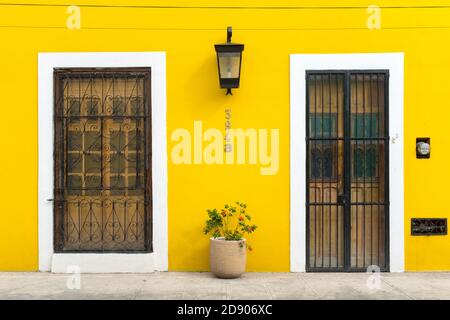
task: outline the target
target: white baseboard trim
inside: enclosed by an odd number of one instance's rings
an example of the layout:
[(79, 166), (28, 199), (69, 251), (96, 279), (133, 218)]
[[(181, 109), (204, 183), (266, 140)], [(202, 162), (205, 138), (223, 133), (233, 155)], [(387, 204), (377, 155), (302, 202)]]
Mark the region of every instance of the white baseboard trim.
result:
[(105, 253), (101, 254), (79, 254), (64, 253), (60, 254), (52, 254), (52, 261), (51, 272), (58, 273), (72, 273), (76, 270), (81, 273), (149, 273), (158, 269), (155, 265), (154, 254), (150, 253), (136, 254), (109, 254)]

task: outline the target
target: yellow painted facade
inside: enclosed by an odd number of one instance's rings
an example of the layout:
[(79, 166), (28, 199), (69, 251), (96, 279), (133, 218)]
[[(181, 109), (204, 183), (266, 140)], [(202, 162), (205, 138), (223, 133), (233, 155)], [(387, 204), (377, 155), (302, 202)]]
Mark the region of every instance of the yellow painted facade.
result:
[[(166, 51), (167, 94), (169, 271), (191, 271), (208, 270), (208, 239), (201, 233), (207, 208), (218, 207), (235, 200), (246, 201), (259, 229), (250, 237), (254, 250), (248, 257), (248, 271), (289, 271), (290, 249), (289, 237), (290, 219), (290, 196), (289, 81), (289, 53), (360, 53), (405, 52), (404, 90), (405, 266), (406, 271), (450, 270), (450, 235), (410, 237), (410, 218), (415, 217), (435, 217), (450, 218), (447, 183), (450, 179), (449, 89), (450, 55), (450, 8), (383, 8), (391, 6), (444, 6), (446, 1), (376, 1), (381, 8), (381, 30), (369, 30), (366, 26), (368, 15), (366, 8), (374, 1), (263, 1), (131, 1), (97, 0), (77, 1), (79, 5), (116, 5), (120, 7), (103, 7), (81, 6), (81, 30), (70, 30), (66, 28), (67, 12), (66, 1), (31, 1), (27, 3), (58, 5), (34, 6), (14, 6), (0, 5), (0, 94), (2, 122), (0, 129), (1, 170), (0, 201), (0, 271), (32, 271), (38, 269), (38, 157), (37, 56), (39, 52)], [(201, 120), (204, 127), (224, 130), (225, 110), (231, 108), (233, 128), (280, 128), (280, 163), (278, 175), (261, 176), (259, 165), (174, 165), (169, 158), (174, 143), (169, 137), (176, 128), (185, 128), (193, 132), (194, 121)], [(229, 97), (219, 88), (214, 44), (224, 42), (228, 25), (234, 26), (233, 40), (244, 44), (241, 86)], [(432, 153), (430, 160), (416, 160), (415, 155), (415, 137), (431, 136)], [(163, 8), (136, 8), (143, 5), (170, 6)], [(268, 7), (311, 6), (315, 8), (268, 8)], [(195, 8), (175, 8), (188, 5)]]

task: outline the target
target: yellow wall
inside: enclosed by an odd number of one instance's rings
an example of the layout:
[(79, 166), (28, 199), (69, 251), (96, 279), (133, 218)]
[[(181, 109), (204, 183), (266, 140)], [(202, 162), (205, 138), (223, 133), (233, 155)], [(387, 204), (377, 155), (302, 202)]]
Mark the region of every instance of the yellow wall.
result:
[[(276, 176), (262, 176), (255, 165), (180, 165), (168, 164), (169, 206), (169, 270), (208, 270), (208, 239), (200, 232), (206, 215), (204, 210), (235, 200), (246, 201), (259, 228), (251, 240), (255, 250), (249, 254), (248, 271), (289, 271), (289, 53), (405, 52), (405, 249), (407, 270), (450, 270), (450, 236), (410, 237), (410, 217), (450, 217), (447, 183), (450, 179), (450, 137), (448, 133), (450, 92), (448, 75), (450, 71), (450, 9), (382, 9), (382, 30), (366, 30), (366, 6), (374, 1), (340, 1), (339, 5), (362, 6), (358, 9), (299, 10), (259, 9), (154, 9), (82, 7), (81, 30), (70, 31), (66, 27), (66, 6), (0, 6), (0, 102), (2, 119), (0, 129), (0, 182), (0, 270), (37, 270), (38, 262), (37, 237), (37, 53), (58, 51), (165, 51), (167, 55), (167, 134), (178, 128), (193, 129), (193, 120), (202, 120), (204, 127), (224, 128), (224, 108), (232, 108), (232, 128), (280, 128), (280, 170)], [(233, 91), (234, 96), (227, 96), (219, 89), (213, 44), (225, 41), (227, 25), (234, 27), (233, 41), (245, 43), (241, 88)], [(90, 0), (76, 2), (84, 4), (186, 5), (187, 1), (118, 1)], [(415, 160), (415, 137), (431, 136), (432, 154), (430, 160)], [(333, 6), (337, 1), (259, 1), (264, 6), (300, 5)], [(188, 1), (192, 6), (255, 6), (258, 1), (198, 1)], [(380, 5), (443, 5), (445, 1), (376, 1)], [(46, 0), (32, 3), (59, 3), (63, 1)], [(168, 141), (168, 153), (175, 143)]]

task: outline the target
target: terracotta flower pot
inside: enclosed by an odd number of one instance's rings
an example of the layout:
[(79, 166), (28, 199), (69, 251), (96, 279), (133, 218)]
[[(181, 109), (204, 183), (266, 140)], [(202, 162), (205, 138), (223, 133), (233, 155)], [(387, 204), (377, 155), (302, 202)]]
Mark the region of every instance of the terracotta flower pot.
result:
[(220, 278), (238, 278), (245, 272), (246, 266), (246, 240), (244, 239), (237, 241), (227, 241), (222, 238), (210, 238), (210, 269), (213, 274)]

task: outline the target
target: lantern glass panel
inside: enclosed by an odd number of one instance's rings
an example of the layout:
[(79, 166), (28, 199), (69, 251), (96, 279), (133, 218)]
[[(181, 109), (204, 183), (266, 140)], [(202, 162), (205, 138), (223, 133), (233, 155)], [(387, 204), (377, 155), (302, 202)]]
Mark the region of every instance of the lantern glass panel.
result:
[(219, 62), (220, 78), (225, 79), (239, 78), (240, 61), (240, 57), (241, 53), (237, 52), (222, 52), (218, 53)]

